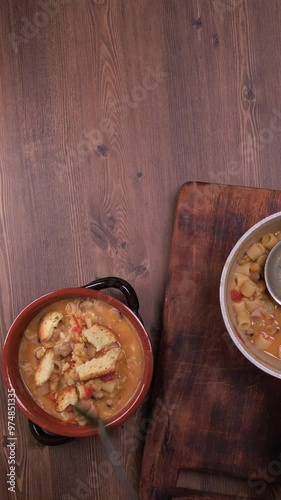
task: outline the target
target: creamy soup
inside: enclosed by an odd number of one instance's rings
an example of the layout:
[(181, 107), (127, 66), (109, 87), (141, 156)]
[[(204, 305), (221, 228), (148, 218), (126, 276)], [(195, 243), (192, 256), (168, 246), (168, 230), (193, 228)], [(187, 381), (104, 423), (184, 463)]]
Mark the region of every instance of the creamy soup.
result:
[(139, 337), (134, 327), (124, 315), (110, 305), (99, 300), (77, 298), (69, 300), (63, 300), (53, 304), (42, 311), (33, 319), (24, 333), (19, 352), (19, 363), (22, 379), (34, 399), (45, 411), (67, 423), (77, 423), (84, 425), (86, 421), (79, 411), (79, 407), (103, 419), (110, 417), (123, 408), (133, 396), (140, 384), (144, 369), (144, 353)]
[(253, 343), (259, 349), (278, 359), (281, 359), (281, 306), (277, 304), (267, 291), (264, 279), (264, 268), (267, 257), (270, 251), (281, 239), (281, 231), (274, 233), (267, 233), (257, 242), (251, 245), (237, 264), (231, 292), (231, 298), (238, 326)]

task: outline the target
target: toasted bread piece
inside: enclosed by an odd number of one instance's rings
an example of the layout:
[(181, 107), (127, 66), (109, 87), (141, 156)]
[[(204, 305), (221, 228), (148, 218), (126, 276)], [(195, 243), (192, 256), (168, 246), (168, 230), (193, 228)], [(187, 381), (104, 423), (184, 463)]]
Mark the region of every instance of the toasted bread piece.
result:
[(96, 324), (90, 328), (83, 331), (83, 335), (87, 341), (95, 347), (97, 352), (98, 352), (105, 347), (117, 341), (118, 340), (114, 333), (106, 327)]
[(78, 397), (76, 392), (76, 388), (73, 386), (69, 386), (67, 387), (66, 387), (60, 391), (56, 400), (56, 404), (55, 408), (57, 412), (62, 412), (70, 405), (75, 405), (78, 401)]
[(59, 312), (55, 311), (50, 311), (43, 315), (43, 316), (40, 321), (38, 333), (39, 333), (39, 338), (41, 342), (50, 340), (52, 336), (54, 328), (56, 328), (63, 317), (63, 314)]
[(115, 371), (115, 366), (118, 356), (121, 351), (119, 347), (114, 347), (109, 350), (106, 354), (98, 358), (93, 358), (92, 360), (88, 361), (82, 365), (76, 367), (76, 371), (78, 374), (80, 381), (86, 381), (112, 373)]
[(35, 372), (35, 382), (36, 386), (40, 386), (47, 381), (48, 381), (53, 371), (54, 367), (54, 348), (49, 348), (51, 349), (47, 349), (44, 355), (41, 359), (39, 363)]

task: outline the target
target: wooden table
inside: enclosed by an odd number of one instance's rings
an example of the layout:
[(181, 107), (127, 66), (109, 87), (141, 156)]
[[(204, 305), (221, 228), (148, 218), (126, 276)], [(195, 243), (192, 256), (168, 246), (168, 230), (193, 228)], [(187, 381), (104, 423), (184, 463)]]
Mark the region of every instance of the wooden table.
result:
[[(130, 281), (138, 293), (141, 306), (140, 311), (156, 352), (160, 335), (160, 321), (176, 196), (181, 183), (193, 180), (280, 189), (281, 125), (281, 61), (280, 42), (281, 8), (279, 0), (112, 0), (24, 0), (20, 2), (4, 0), (1, 5), (0, 24), (0, 63), (0, 277), (1, 287), (0, 316), (2, 341), (15, 315), (33, 299), (46, 292), (59, 288), (86, 283), (97, 277), (115, 274)], [(8, 471), (6, 390), (1, 382), (1, 426), (3, 437), (1, 460), (1, 498), (67, 500), (73, 498), (123, 499), (124, 495), (116, 477), (106, 467), (106, 454), (97, 440), (85, 439), (55, 449), (40, 447), (29, 433), (26, 419), (17, 411), (17, 495), (7, 493), (6, 475)], [(114, 444), (121, 451), (129, 481), (138, 490), (143, 443), (139, 432), (144, 408), (122, 427), (111, 432)]]

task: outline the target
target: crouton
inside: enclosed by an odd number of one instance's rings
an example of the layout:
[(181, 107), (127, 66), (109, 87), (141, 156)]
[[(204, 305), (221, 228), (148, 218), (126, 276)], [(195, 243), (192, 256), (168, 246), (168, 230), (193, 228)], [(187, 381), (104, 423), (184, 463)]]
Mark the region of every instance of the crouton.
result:
[(55, 408), (57, 412), (62, 412), (70, 405), (74, 405), (78, 402), (78, 398), (75, 387), (73, 386), (70, 386), (66, 387), (60, 391), (56, 400), (56, 404)]
[(55, 311), (50, 311), (43, 315), (43, 316), (40, 321), (38, 333), (39, 333), (39, 338), (41, 342), (48, 341), (52, 336), (54, 328), (56, 328), (63, 317), (63, 314)]
[(87, 381), (91, 379), (100, 377), (115, 371), (115, 366), (118, 356), (120, 352), (120, 348), (116, 347), (110, 349), (106, 354), (98, 358), (94, 358), (80, 366), (76, 366), (76, 370), (78, 374), (80, 381)]
[(95, 347), (97, 352), (98, 352), (105, 347), (115, 342), (118, 340), (114, 333), (106, 327), (97, 324), (92, 327), (83, 331), (83, 335), (87, 341)]
[(51, 348), (46, 351), (44, 355), (41, 359), (39, 363), (35, 372), (35, 383), (37, 387), (41, 386), (44, 383), (49, 380), (54, 368), (54, 349)]

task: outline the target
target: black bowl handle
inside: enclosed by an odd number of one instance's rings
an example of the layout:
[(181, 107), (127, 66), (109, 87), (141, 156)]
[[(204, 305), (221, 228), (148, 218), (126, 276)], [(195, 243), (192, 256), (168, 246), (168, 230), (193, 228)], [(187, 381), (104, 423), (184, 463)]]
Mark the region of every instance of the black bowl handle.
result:
[(128, 306), (132, 311), (132, 312), (138, 316), (139, 307), (139, 303), (138, 298), (134, 289), (128, 282), (123, 279), (115, 277), (108, 277), (104, 278), (98, 279), (87, 284), (82, 287), (85, 288), (97, 290), (100, 290), (110, 288), (115, 288), (119, 290), (124, 294), (127, 301)]
[[(105, 278), (97, 279), (81, 287), (86, 289), (100, 290), (110, 288), (115, 288), (121, 291), (124, 295), (127, 301), (128, 306), (137, 317), (141, 320), (138, 312), (139, 310), (139, 303), (138, 298), (134, 289), (128, 282), (123, 279), (115, 277), (107, 277)], [(52, 434), (47, 434), (43, 429), (33, 422), (29, 421), (29, 425), (31, 433), (40, 444), (47, 446), (56, 446), (60, 445), (65, 444), (75, 438)]]
[(29, 422), (29, 426), (31, 433), (36, 440), (41, 444), (47, 446), (56, 446), (68, 443), (69, 442), (75, 438), (71, 437), (70, 437), (53, 434), (49, 434), (44, 431), (41, 427), (34, 423), (30, 421)]

